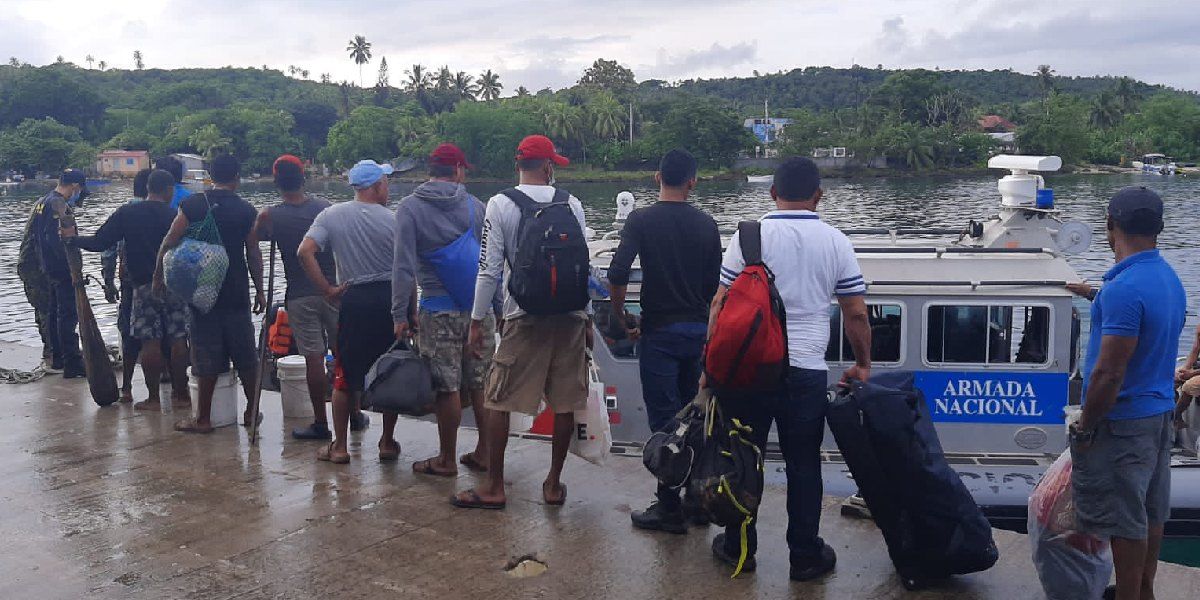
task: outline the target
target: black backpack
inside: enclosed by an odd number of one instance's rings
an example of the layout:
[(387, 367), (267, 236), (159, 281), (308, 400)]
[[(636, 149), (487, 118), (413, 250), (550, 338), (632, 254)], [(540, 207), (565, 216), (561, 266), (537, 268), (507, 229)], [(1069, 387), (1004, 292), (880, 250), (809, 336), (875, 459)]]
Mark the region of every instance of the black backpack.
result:
[(569, 193), (560, 189), (556, 190), (552, 202), (546, 204), (537, 202), (515, 188), (502, 191), (522, 212), (517, 234), (515, 260), (511, 267), (508, 286), (508, 291), (523, 311), (531, 315), (546, 315), (561, 314), (585, 309), (589, 300), (588, 285), (590, 271), (589, 250), (582, 230), (569, 204)]

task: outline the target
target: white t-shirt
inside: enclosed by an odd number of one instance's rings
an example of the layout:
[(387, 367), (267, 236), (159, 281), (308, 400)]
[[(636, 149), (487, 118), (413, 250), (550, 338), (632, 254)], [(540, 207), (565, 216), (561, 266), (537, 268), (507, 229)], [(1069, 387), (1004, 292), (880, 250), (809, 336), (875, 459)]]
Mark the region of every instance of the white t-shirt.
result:
[[(510, 263), (515, 260), (517, 236), (521, 217), (521, 210), (505, 194), (495, 194), (487, 204), (482, 234), (481, 253), (472, 318), (482, 320), (491, 310), (491, 302), (497, 287), (503, 284)], [(537, 202), (547, 204), (552, 202), (557, 188), (546, 185), (519, 185), (515, 188)], [(505, 289), (504, 319), (512, 319), (525, 314)], [(586, 231), (582, 204), (573, 196), (569, 196), (569, 205), (580, 225), (581, 229)]]
[[(828, 370), (824, 359), (830, 336), (830, 303), (834, 297), (866, 294), (865, 284), (851, 241), (839, 230), (821, 221), (816, 213), (805, 210), (774, 210), (761, 218), (762, 259), (775, 276), (775, 283), (785, 306), (790, 366), (798, 368)], [(725, 253), (721, 273), (721, 284), (729, 286), (745, 267), (739, 236), (735, 233)]]

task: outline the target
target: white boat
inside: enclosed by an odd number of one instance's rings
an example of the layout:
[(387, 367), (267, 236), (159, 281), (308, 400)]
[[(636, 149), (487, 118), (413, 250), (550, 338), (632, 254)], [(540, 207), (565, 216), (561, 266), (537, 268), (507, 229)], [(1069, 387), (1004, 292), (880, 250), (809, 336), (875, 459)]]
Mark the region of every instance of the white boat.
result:
[(1131, 166), (1145, 173), (1161, 175), (1174, 175), (1177, 171), (1177, 165), (1172, 158), (1160, 153), (1151, 153), (1143, 156), (1143, 161), (1133, 161)]
[[(1086, 250), (1091, 240), (1092, 226), (1067, 220), (1058, 209), (1037, 207), (1037, 192), (1046, 185), (1039, 173), (1059, 170), (1060, 158), (1000, 155), (989, 160), (989, 167), (1012, 170), (998, 182), (1001, 199), (998, 214), (949, 229), (875, 227), (843, 230), (854, 242), (866, 284), (871, 327), (873, 374), (911, 373), (915, 387), (922, 391), (947, 458), (994, 525), (1012, 529), (1024, 528), (1027, 498), (1043, 472), (1067, 446), (1065, 414), (1080, 403), (1080, 343), (1086, 336), (1080, 316), (1087, 304), (1067, 291), (1064, 284), (1082, 280), (1066, 257)], [(609, 407), (615, 453), (637, 454), (650, 433), (641, 392), (637, 346), (609, 327), (611, 315), (605, 295), (593, 295), (597, 331), (594, 355)], [(1194, 450), (1179, 450), (1172, 458), (1172, 513), (1167, 527), (1169, 536), (1200, 536), (1200, 462)], [(848, 497), (856, 488), (830, 434), (826, 434), (822, 452), (825, 492)], [(845, 336), (834, 334), (826, 351), (831, 386), (853, 361)], [(620, 237), (607, 235), (590, 243), (593, 269), (602, 279)], [(779, 484), (784, 479), (775, 433), (767, 446), (768, 480)], [(639, 314), (641, 271), (635, 263), (627, 293), (627, 311)], [(830, 304), (831, 332), (842, 331), (837, 304)], [(1200, 408), (1193, 406), (1191, 420), (1200, 424)]]
[(754, 175), (752, 176), (747, 176), (747, 182), (757, 184), (773, 184), (773, 175)]
[(185, 172), (183, 184), (196, 189), (202, 189), (212, 184), (212, 181), (207, 171), (203, 169), (190, 169)]

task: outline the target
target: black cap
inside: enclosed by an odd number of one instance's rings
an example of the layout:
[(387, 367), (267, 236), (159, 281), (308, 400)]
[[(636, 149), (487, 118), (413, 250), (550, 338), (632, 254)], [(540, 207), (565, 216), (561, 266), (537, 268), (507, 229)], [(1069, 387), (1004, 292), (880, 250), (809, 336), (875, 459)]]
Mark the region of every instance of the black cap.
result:
[(1129, 186), (1121, 189), (1110, 199), (1107, 211), (1109, 217), (1126, 233), (1138, 235), (1155, 235), (1162, 230), (1164, 209), (1161, 197), (1154, 191), (1143, 186)]

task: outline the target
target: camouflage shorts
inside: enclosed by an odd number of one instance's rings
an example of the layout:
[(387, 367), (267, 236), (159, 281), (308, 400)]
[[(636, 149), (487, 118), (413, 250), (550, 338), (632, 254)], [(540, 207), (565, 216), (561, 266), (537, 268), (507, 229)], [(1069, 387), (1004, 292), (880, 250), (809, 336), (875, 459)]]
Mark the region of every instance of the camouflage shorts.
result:
[[(430, 361), (435, 391), (444, 392), (482, 389), (495, 351), (495, 318), (489, 315), (483, 322), (484, 336), (482, 359), (477, 359), (470, 353), (465, 351), (471, 321), (470, 314), (465, 312), (433, 312), (422, 310), (418, 316), (418, 342), (421, 355)], [(469, 399), (463, 396), (463, 404), (469, 403)]]
[(187, 303), (168, 291), (164, 292), (165, 296), (159, 297), (153, 293), (152, 283), (135, 287), (133, 294), (133, 304), (131, 309), (130, 332), (133, 338), (140, 340), (182, 339), (188, 337), (188, 327), (189, 309)]

